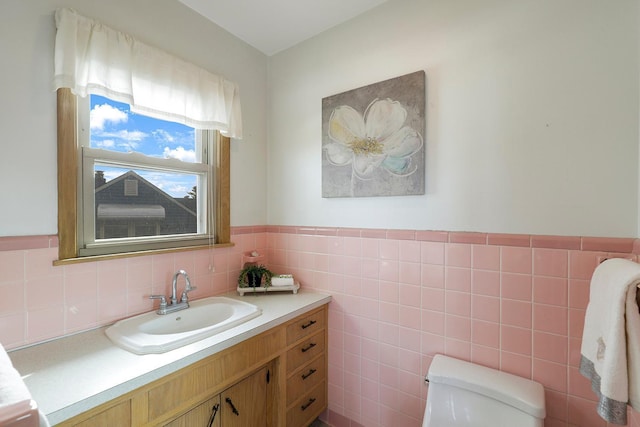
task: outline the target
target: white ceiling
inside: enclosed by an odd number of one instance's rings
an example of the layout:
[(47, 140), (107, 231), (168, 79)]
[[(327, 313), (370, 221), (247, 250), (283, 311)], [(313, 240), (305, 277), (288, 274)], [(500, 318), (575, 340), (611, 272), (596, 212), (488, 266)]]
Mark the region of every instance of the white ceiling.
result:
[(388, 0), (178, 0), (236, 36), (269, 56), (288, 48), (352, 18)]

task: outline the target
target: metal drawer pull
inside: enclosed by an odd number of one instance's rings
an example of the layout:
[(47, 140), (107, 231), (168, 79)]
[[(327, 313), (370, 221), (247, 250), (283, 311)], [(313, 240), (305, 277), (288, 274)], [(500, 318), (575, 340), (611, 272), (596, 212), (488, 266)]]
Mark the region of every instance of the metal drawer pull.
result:
[(309, 321), (307, 324), (301, 325), (302, 330), (303, 329), (305, 329), (315, 324), (316, 323), (318, 322), (314, 320)]
[(304, 353), (310, 350), (318, 344), (314, 343), (311, 343), (306, 347), (305, 347), (300, 350)]
[(316, 369), (313, 369), (313, 368), (309, 370), (308, 373), (304, 374), (301, 376), (303, 380), (305, 380), (316, 372)]
[(300, 407), (303, 412), (305, 410), (315, 402), (317, 400), (314, 398), (310, 398), (308, 402)]
[(239, 412), (238, 411), (234, 405), (232, 401), (228, 396), (225, 400), (230, 406), (232, 410), (232, 411), (235, 415), (239, 416)]
[(212, 408), (212, 412), (209, 420), (208, 427), (212, 427), (214, 421), (217, 413), (219, 409), (219, 404), (216, 403)]

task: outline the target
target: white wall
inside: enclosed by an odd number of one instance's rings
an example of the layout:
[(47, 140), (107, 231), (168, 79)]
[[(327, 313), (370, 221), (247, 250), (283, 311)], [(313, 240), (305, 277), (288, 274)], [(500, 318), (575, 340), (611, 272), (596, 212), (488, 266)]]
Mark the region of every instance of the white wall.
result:
[[(269, 125), (268, 224), (450, 230), (565, 235), (636, 237), (638, 222), (638, 0), (562, 0), (393, 0), (354, 20), (270, 58), (268, 119)], [(382, 198), (326, 199), (321, 198), (321, 98), (411, 72), (424, 69), (427, 77), (426, 196)]]
[[(240, 83), (246, 139), (232, 146), (232, 226), (263, 224), (459, 230), (545, 234), (637, 237), (638, 199), (638, 95), (638, 0), (520, 0), (393, 0), (362, 16), (269, 59), (267, 94), (267, 58), (178, 2), (170, 0), (38, 0), (3, 0), (0, 6), (0, 52), (2, 63), (0, 122), (2, 154), (0, 158), (0, 236), (56, 234), (57, 224), (55, 95), (51, 90), (51, 79), (55, 7), (68, 6)], [(426, 196), (352, 199), (323, 199), (321, 195), (321, 101), (323, 97), (421, 69), (427, 73), (427, 192)]]
[[(232, 145), (232, 184), (231, 195), (232, 225), (266, 224), (266, 99), (267, 57), (175, 0), (37, 0), (3, 0), (0, 4), (0, 48), (1, 66), (0, 92), (2, 96), (0, 111), (1, 148), (0, 163), (0, 236), (57, 234), (56, 98), (52, 89), (53, 51), (55, 32), (53, 13), (57, 7), (72, 7), (85, 16), (93, 18), (239, 83), (241, 90), (245, 139)], [(247, 195), (251, 195), (253, 202), (246, 203)]]

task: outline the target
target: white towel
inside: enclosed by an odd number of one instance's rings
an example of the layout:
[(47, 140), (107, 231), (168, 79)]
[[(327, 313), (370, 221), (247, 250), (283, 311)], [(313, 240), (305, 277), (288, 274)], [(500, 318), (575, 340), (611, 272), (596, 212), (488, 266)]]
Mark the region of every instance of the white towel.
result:
[(627, 404), (640, 411), (640, 312), (636, 300), (637, 286), (640, 282), (640, 264), (624, 259), (610, 259), (601, 263), (596, 269), (591, 280), (590, 297), (586, 312), (581, 349), (580, 372), (592, 381), (592, 388), (599, 398), (597, 412), (602, 418), (611, 423), (623, 425), (627, 423)]
[(272, 286), (276, 287), (283, 286), (293, 286), (295, 282), (294, 281), (293, 275), (289, 274), (284, 274), (280, 275), (274, 275), (271, 280), (271, 282)]
[(50, 426), (45, 416), (38, 411), (36, 403), (32, 399), (30, 392), (24, 383), (19, 373), (14, 367), (8, 355), (0, 343), (0, 426)]

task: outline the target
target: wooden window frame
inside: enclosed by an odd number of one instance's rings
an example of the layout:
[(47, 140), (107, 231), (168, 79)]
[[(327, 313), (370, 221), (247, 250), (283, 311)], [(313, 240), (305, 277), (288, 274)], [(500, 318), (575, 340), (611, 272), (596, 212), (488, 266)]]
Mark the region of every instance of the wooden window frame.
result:
[[(59, 260), (54, 263), (59, 264), (146, 255), (152, 253), (173, 252), (191, 250), (209, 247), (202, 245), (102, 255), (79, 257), (78, 234), (78, 158), (77, 98), (68, 88), (59, 88), (57, 92), (57, 115), (58, 217)], [(214, 230), (213, 247), (219, 247), (233, 246), (230, 240), (230, 138), (223, 136), (218, 132), (215, 147), (217, 151), (214, 168), (215, 197), (214, 204)]]

